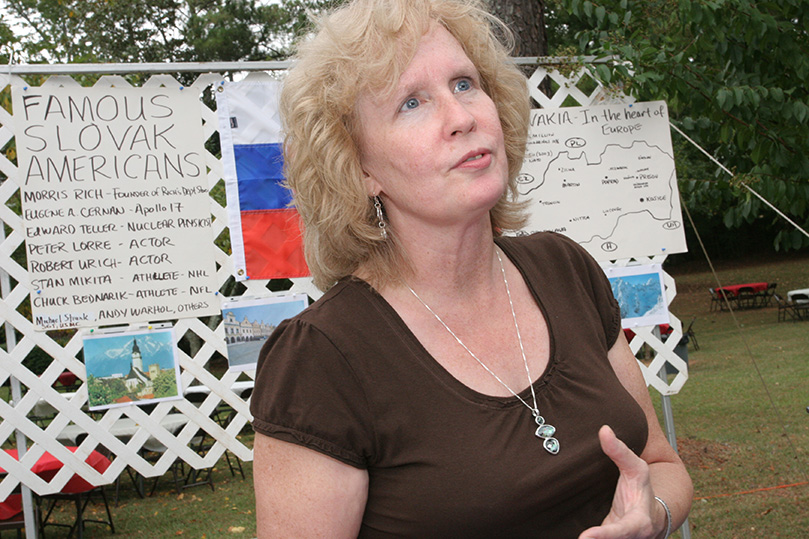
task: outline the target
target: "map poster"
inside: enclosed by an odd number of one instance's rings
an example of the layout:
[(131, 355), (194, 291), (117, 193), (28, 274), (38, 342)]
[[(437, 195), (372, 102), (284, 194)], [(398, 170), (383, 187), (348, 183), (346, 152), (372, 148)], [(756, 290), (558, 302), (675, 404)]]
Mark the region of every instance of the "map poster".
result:
[(563, 234), (578, 242), (597, 260), (604, 261), (683, 252), (687, 250), (685, 239), (666, 104), (661, 101), (628, 104), (532, 110), (525, 163), (518, 178), (518, 189), (523, 200), (529, 201), (530, 219), (522, 233), (549, 230)]
[(163, 87), (146, 88), (14, 87), (12, 93), (15, 121), (19, 122), (16, 140), (28, 269), (31, 281), (33, 324), (43, 330), (165, 320), (212, 315), (219, 312), (213, 237), (199, 93), (195, 90)]
[(161, 324), (148, 329), (107, 328), (83, 334), (83, 352), (87, 373), (89, 410), (94, 410), (180, 399), (182, 395), (179, 382), (180, 375), (173, 328), (168, 324)]
[(261, 348), (269, 336), (282, 321), (298, 314), (309, 305), (307, 294), (283, 294), (269, 297), (237, 297), (229, 298), (222, 303), (222, 315), (228, 354), (229, 371), (237, 372), (255, 369)]
[(663, 278), (662, 267), (658, 264), (648, 265), (620, 267), (612, 267), (605, 269), (609, 281), (614, 295), (619, 304), (623, 329), (630, 329), (638, 327), (666, 324), (670, 323), (670, 317)]

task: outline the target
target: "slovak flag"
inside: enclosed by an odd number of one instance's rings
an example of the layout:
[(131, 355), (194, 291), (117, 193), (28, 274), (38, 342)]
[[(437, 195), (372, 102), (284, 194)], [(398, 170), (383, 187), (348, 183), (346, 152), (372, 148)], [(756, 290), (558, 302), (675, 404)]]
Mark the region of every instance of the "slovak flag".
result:
[(290, 206), (291, 194), (283, 184), (283, 160), (281, 127), (278, 105), (281, 82), (268, 80), (259, 82), (249, 81), (234, 82), (222, 81), (216, 86), (217, 111), (229, 217), (229, 224), (235, 276), (236, 280), (308, 277), (309, 271), (304, 260), (299, 216), (296, 210)]

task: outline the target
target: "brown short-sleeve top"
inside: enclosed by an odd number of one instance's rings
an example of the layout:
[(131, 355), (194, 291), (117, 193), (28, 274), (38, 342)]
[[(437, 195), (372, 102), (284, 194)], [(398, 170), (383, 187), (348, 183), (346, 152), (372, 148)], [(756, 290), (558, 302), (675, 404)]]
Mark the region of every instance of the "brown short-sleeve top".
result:
[[(562, 450), (556, 455), (548, 454), (534, 433), (536, 426), (528, 409), (515, 398), (483, 395), (464, 385), (448, 373), (426, 351), (388, 303), (362, 280), (345, 278), (300, 315), (281, 324), (261, 350), (251, 408), (256, 432), (317, 450), (342, 462), (369, 471), (369, 491), (360, 537), (483, 537), (574, 537), (589, 526), (599, 524), (609, 510), (618, 475), (617, 468), (601, 451), (596, 431), (606, 423), (639, 455), (645, 447), (648, 427), (642, 410), (616, 377), (606, 356), (620, 332), (620, 314), (604, 272), (580, 246), (558, 234), (541, 233), (519, 238), (497, 238), (497, 243), (521, 272), (547, 321), (551, 341), (549, 365), (533, 385), (540, 410), (549, 423), (555, 425)], [(519, 395), (530, 402), (530, 387)]]

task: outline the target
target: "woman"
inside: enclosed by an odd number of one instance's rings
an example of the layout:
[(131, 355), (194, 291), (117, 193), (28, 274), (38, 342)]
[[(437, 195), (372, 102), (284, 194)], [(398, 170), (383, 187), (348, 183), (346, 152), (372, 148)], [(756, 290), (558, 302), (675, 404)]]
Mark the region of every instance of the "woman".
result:
[(491, 29), (509, 35), (502, 25), (483, 12), (477, 0), (355, 0), (321, 19), (319, 32), (303, 44), (283, 90), (281, 107), (286, 126), (286, 173), (304, 223), (306, 256), (317, 285), (328, 292), (301, 315), (280, 325), (261, 352), (253, 398), (255, 478), (259, 537), (662, 537), (682, 523), (690, 507), (691, 484), (684, 467), (663, 436), (638, 367), (622, 335), (618, 309), (602, 270), (582, 249), (562, 236), (546, 233), (520, 238), (500, 237), (500, 231), (520, 228), (523, 208), (514, 201), (515, 181), (525, 148), (529, 103), (525, 82)]

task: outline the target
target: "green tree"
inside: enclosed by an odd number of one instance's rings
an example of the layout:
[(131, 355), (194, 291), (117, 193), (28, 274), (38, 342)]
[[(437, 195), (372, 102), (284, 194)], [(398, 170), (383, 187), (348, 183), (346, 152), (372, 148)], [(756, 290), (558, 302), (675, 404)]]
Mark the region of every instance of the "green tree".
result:
[(15, 46), (18, 44), (18, 39), (5, 20), (0, 19), (0, 63), (7, 64), (11, 62), (13, 58)]
[(113, 403), (118, 398), (126, 394), (127, 392), (125, 384), (123, 380), (119, 378), (113, 379), (100, 379), (90, 374), (88, 377), (87, 382), (89, 401), (92, 406), (99, 406)]
[(600, 65), (596, 72), (603, 81), (623, 84), (626, 91), (642, 100), (663, 99), (668, 102), (672, 122), (735, 174), (732, 178), (712, 164), (710, 177), (699, 163), (705, 159), (692, 147), (681, 147), (678, 171), (686, 204), (704, 216), (719, 215), (728, 228), (754, 223), (770, 227), (776, 249), (794, 249), (809, 246), (809, 240), (766, 207), (753, 194), (739, 186), (744, 182), (805, 228), (809, 225), (809, 16), (809, 3), (802, 0), (757, 1), (745, 0), (607, 0), (596, 2), (577, 0), (555, 0), (549, 12), (549, 23), (557, 29), (551, 34), (565, 38), (567, 45), (574, 38), (579, 54), (616, 57), (611, 66)]
[(90, 404), (94, 406), (107, 404), (109, 403), (108, 398), (103, 381), (90, 374), (87, 378), (88, 397)]
[(153, 381), (154, 397), (157, 398), (177, 396), (177, 384), (174, 370), (168, 369), (160, 371)]
[[(331, 3), (323, 0), (308, 2), (288, 0), (279, 4), (271, 4), (261, 0), (6, 0), (5, 12), (20, 23), (14, 26), (16, 38), (23, 62), (144, 62), (269, 60), (280, 59), (287, 56), (292, 34), (302, 27), (306, 9), (318, 10)], [(6, 37), (9, 26), (0, 24), (0, 37)], [(0, 54), (7, 54), (3, 48)]]

